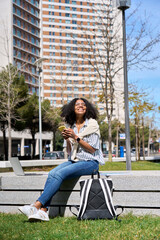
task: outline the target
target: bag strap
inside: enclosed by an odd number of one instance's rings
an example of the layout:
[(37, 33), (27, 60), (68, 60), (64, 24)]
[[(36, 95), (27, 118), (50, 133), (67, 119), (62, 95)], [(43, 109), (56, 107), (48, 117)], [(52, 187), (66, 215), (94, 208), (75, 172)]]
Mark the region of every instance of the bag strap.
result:
[(73, 209), (71, 208), (76, 208), (77, 211), (79, 211), (79, 205), (71, 205), (73, 206), (69, 206), (69, 208), (73, 215), (77, 217), (78, 216), (78, 212), (77, 214), (71, 210)]
[(111, 192), (110, 188), (107, 181), (104, 179), (99, 179), (100, 184), (103, 191), (103, 192), (105, 199), (108, 209), (110, 212), (111, 216), (113, 216), (115, 218), (117, 215), (113, 204)]
[(99, 179), (100, 178), (100, 174), (98, 170), (96, 174), (93, 174), (92, 172), (91, 178), (94, 179), (94, 177), (97, 173), (97, 178)]
[(87, 181), (86, 179), (82, 189), (80, 202), (80, 206), (78, 214), (78, 219), (82, 219), (81, 218), (83, 215), (85, 211), (87, 204), (89, 193), (93, 179), (87, 179)]
[(120, 205), (113, 206), (115, 207), (115, 211), (116, 210), (119, 208), (121, 208), (121, 212), (118, 214), (117, 213), (117, 217), (121, 214), (123, 213), (124, 209), (124, 207)]

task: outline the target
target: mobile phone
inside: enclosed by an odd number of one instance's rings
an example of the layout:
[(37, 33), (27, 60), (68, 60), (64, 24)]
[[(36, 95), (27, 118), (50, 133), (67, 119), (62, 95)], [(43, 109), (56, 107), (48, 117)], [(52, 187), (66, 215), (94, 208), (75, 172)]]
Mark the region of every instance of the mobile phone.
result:
[(58, 130), (62, 132), (66, 129), (66, 126), (64, 125), (60, 126), (59, 125)]

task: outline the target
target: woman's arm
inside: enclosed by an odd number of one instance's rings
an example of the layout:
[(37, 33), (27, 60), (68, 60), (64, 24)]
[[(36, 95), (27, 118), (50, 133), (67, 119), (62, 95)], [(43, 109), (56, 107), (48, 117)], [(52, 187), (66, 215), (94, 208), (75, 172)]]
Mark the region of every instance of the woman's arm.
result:
[(71, 144), (69, 140), (70, 139), (66, 139), (67, 145), (67, 153), (70, 154), (71, 152)]
[[(73, 129), (68, 129), (63, 132), (62, 133), (63, 137), (66, 139), (71, 138), (75, 140), (76, 142), (78, 137), (79, 138), (74, 132)], [(82, 147), (89, 152), (93, 154), (96, 150), (97, 149), (95, 149), (88, 143), (81, 139), (80, 139), (79, 143), (81, 146)], [(71, 150), (71, 144), (70, 146), (70, 152)]]

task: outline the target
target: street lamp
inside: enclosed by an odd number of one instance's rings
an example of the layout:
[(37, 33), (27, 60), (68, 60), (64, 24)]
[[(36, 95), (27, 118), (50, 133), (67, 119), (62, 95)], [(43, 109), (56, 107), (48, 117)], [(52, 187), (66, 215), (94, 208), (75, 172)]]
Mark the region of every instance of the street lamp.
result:
[(34, 63), (35, 66), (36, 64), (36, 69), (39, 74), (39, 157), (40, 155), (39, 159), (42, 159), (42, 121), (41, 106), (41, 78), (42, 66), (42, 62), (48, 59), (46, 58), (41, 58), (37, 59)]
[(125, 126), (126, 144), (126, 168), (127, 170), (131, 170), (131, 153), (130, 138), (130, 134), (129, 117), (129, 112), (128, 95), (128, 86), (127, 69), (127, 62), (126, 45), (126, 34), (125, 17), (125, 10), (129, 8), (131, 5), (131, 0), (113, 0), (115, 1), (114, 3), (116, 7), (122, 11), (122, 15), (123, 33), (123, 59), (124, 77), (124, 89), (125, 107)]

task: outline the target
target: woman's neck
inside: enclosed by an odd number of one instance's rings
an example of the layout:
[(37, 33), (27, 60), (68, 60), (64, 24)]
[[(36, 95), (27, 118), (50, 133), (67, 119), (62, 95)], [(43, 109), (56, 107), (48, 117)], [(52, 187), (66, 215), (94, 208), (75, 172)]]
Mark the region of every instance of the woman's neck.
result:
[(84, 119), (82, 118), (76, 118), (76, 125), (80, 125), (84, 123)]

